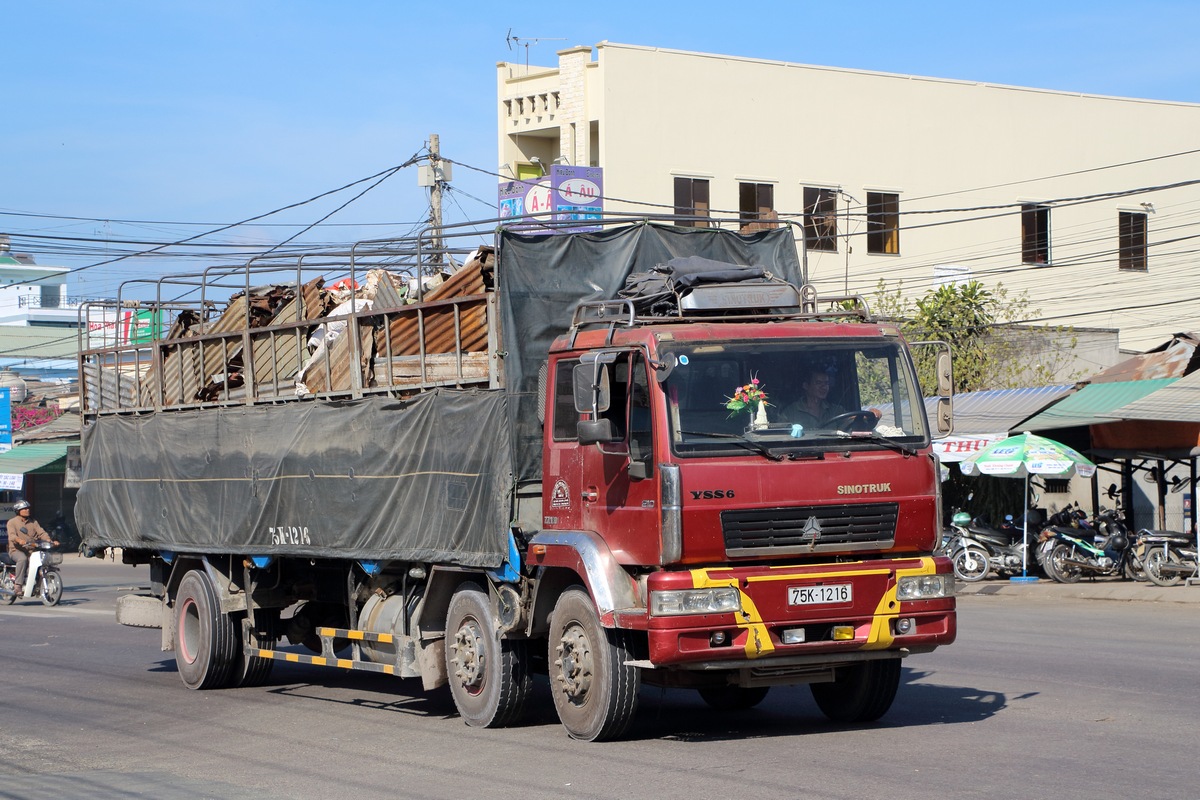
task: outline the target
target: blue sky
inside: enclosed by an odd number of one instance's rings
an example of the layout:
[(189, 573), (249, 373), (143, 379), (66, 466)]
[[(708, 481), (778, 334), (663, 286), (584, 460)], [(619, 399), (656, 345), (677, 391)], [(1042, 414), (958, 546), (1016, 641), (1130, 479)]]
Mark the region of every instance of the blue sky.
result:
[[(453, 3), (179, 0), (94, 2), (39, 1), (9, 4), (4, 13), (3, 127), (0, 131), (0, 230), (12, 234), (17, 249), (33, 250), (39, 263), (79, 267), (102, 260), (103, 240), (171, 241), (301, 201), (401, 164), (423, 148), (430, 133), (439, 133), (443, 155), (463, 164), (496, 171), (495, 63), (510, 59), (537, 65), (555, 65), (555, 49), (605, 41), (796, 62), (1194, 103), (1200, 102), (1200, 3), (1178, 2), (833, 3), (657, 3), (608, 0), (602, 3)], [(328, 242), (406, 233), (428, 210), (413, 168), (396, 174), (329, 220), (347, 225), (317, 229), (305, 241)], [(494, 216), (494, 178), (457, 167), (445, 214), (450, 221)], [(78, 272), (71, 293), (102, 296), (129, 275), (196, 268), (164, 255)], [(215, 235), (211, 240), (264, 248), (296, 232), (294, 227), (247, 226)], [(354, 195), (352, 189), (270, 219), (298, 227), (314, 222)], [(34, 237), (77, 237), (90, 242), (62, 242)], [(505, 40), (510, 30), (519, 40), (514, 49)]]

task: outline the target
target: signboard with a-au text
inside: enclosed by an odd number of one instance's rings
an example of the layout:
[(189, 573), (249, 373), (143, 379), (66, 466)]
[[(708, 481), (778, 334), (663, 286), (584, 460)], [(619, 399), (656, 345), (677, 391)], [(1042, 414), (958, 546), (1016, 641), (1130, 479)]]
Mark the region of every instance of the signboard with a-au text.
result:
[(579, 223), (560, 230), (564, 232), (596, 231), (603, 207), (603, 188), (602, 169), (598, 167), (585, 167), (555, 164), (551, 167), (552, 212), (556, 221)]
[(68, 445), (66, 449), (66, 458), (64, 480), (64, 488), (80, 488), (81, 484), (82, 465), (81, 462), (81, 447), (78, 445)]
[(561, 233), (596, 230), (603, 207), (603, 192), (602, 169), (597, 167), (578, 167), (567, 165), (553, 165), (549, 176), (536, 180), (517, 180), (500, 183), (498, 187), (498, 200), (499, 216), (503, 219), (527, 217), (511, 226), (515, 230), (546, 230), (540, 223), (546, 221), (577, 223), (564, 226), (556, 226), (548, 232)]
[(12, 449), (13, 445), (11, 403), (11, 390), (8, 388), (0, 388), (0, 452), (4, 452)]

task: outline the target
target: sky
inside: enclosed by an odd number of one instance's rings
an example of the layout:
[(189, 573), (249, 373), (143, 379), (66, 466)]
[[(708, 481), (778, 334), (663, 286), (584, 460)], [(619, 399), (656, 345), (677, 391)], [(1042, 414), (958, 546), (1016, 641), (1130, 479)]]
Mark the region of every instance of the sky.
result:
[[(372, 187), (374, 177), (425, 152), (430, 134), (438, 134), (442, 156), (456, 162), (444, 216), (448, 222), (495, 217), (496, 125), (496, 62), (556, 66), (559, 49), (602, 41), (811, 64), (1200, 104), (1200, 3), (1081, 1), (931, 3), (696, 2), (454, 3), (179, 0), (38, 0), (6, 4), (1, 85), (6, 114), (0, 132), (0, 231), (11, 235), (15, 251), (32, 253), (39, 264), (71, 267), (69, 294), (91, 298), (113, 296), (121, 280), (195, 270), (231, 244), (251, 255), (289, 238), (316, 244), (405, 235), (428, 214), (428, 197), (411, 166)], [(162, 246), (197, 235), (212, 251)], [(247, 225), (228, 226), (300, 203)], [(106, 263), (131, 250), (148, 254)]]

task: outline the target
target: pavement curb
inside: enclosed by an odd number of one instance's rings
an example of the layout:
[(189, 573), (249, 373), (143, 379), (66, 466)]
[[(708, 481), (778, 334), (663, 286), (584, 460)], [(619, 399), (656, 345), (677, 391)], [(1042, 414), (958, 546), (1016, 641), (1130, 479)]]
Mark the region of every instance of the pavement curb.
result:
[(1078, 599), (1167, 603), (1200, 604), (1200, 585), (1181, 584), (1173, 587), (1161, 587), (1154, 584), (1117, 579), (1083, 580), (1074, 584), (1065, 584), (1043, 579), (1033, 582), (1015, 582), (1004, 579), (993, 579), (973, 583), (957, 582), (956, 596), (982, 596), (1027, 597), (1051, 599)]

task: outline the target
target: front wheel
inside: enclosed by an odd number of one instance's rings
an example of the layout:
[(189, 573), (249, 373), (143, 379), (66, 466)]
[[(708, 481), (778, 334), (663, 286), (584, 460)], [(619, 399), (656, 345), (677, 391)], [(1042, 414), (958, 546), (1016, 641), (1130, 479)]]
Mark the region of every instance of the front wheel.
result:
[(41, 598), (44, 605), (50, 607), (57, 605), (61, 598), (63, 591), (63, 586), (60, 574), (56, 571), (50, 570), (44, 570), (41, 576)]
[(1178, 585), (1182, 579), (1182, 574), (1173, 570), (1163, 570), (1164, 565), (1173, 566), (1181, 564), (1181, 558), (1172, 550), (1158, 546), (1146, 553), (1144, 564), (1144, 570), (1149, 580), (1159, 586), (1168, 587)]
[(868, 661), (837, 668), (834, 682), (810, 684), (810, 690), (820, 710), (832, 721), (840, 723), (858, 723), (875, 721), (890, 709), (898, 689), (901, 669), (900, 659), (892, 658), (883, 660)]
[(989, 559), (986, 551), (976, 547), (969, 546), (957, 552), (953, 557), (953, 570), (958, 578), (966, 582), (976, 582), (984, 579), (989, 573)]
[(1061, 583), (1075, 583), (1079, 581), (1082, 575), (1082, 569), (1076, 565), (1068, 563), (1074, 554), (1074, 548), (1061, 542), (1053, 548), (1046, 559), (1045, 566), (1050, 577), (1054, 580)]
[(631, 660), (631, 646), (628, 632), (603, 627), (589, 595), (582, 588), (571, 588), (560, 596), (550, 618), (549, 649), (549, 678), (554, 702), (560, 720), (572, 738), (589, 741), (617, 739), (628, 730), (635, 716), (640, 685), (640, 671), (627, 663)]
[(526, 641), (499, 639), (489, 598), (478, 586), (469, 583), (456, 591), (449, 604), (446, 626), (446, 664), (451, 692), (460, 716), (471, 727), (501, 727), (513, 724), (521, 718), (532, 687)]

